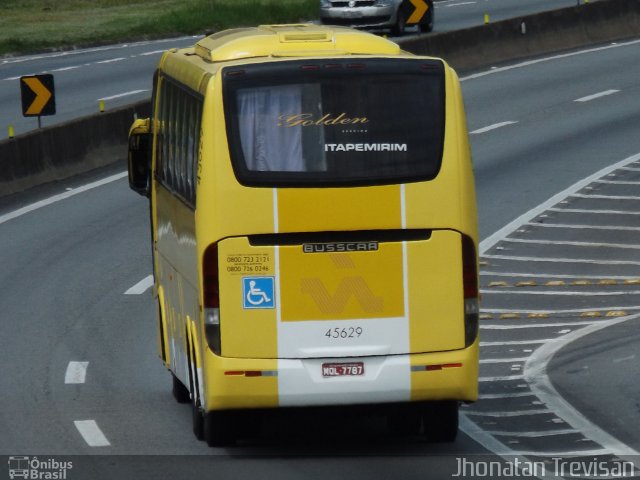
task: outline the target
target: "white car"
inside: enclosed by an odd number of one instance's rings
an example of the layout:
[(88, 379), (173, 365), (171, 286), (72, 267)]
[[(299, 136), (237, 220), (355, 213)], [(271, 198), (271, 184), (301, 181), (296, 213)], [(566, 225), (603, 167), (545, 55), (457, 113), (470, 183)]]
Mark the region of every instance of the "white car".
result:
[(360, 28), (369, 28), (390, 29), (395, 36), (402, 36), (407, 25), (418, 25), (421, 32), (429, 32), (433, 30), (434, 16), (433, 0), (320, 0), (320, 19), (323, 24), (342, 25)]

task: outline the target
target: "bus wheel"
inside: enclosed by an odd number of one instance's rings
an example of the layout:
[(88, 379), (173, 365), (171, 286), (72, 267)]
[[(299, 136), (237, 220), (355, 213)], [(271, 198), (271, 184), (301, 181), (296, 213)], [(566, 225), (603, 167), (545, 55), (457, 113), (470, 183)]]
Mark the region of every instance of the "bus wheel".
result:
[(179, 379), (172, 373), (172, 393), (175, 399), (179, 403), (184, 404), (190, 402), (190, 395), (189, 391)]
[(204, 438), (209, 447), (221, 447), (234, 445), (236, 441), (235, 431), (231, 413), (224, 411), (209, 411), (204, 416)]
[(192, 403), (192, 416), (193, 432), (198, 440), (205, 440), (204, 427), (205, 419), (203, 414), (201, 410), (199, 401)]
[(439, 401), (437, 402), (428, 402), (424, 404), (423, 413), (424, 434), (426, 439), (431, 442), (455, 442), (458, 430), (458, 417), (459, 403), (456, 401)]

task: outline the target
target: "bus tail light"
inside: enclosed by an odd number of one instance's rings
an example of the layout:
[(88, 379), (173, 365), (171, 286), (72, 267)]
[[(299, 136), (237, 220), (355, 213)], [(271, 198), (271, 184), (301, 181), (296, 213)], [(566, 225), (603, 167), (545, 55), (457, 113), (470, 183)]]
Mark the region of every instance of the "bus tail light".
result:
[(204, 315), (205, 335), (209, 348), (217, 355), (221, 355), (220, 316), (220, 305), (218, 259), (218, 248), (217, 244), (212, 244), (205, 251), (203, 262), (203, 283)]
[(470, 237), (463, 235), (462, 240), (463, 274), (464, 298), (465, 343), (465, 348), (469, 347), (477, 338), (479, 327), (479, 297), (478, 280), (477, 261), (475, 245), (473, 241)]

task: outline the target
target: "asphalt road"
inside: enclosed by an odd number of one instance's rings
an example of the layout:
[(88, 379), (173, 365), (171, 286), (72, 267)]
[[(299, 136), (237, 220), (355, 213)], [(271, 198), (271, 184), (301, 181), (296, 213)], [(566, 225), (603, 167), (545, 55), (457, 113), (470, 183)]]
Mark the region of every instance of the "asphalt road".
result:
[[(169, 48), (179, 48), (191, 45), (200, 37), (185, 37), (151, 42), (140, 42), (95, 48), (11, 58), (0, 59), (0, 139), (7, 138), (9, 125), (13, 126), (16, 135), (38, 128), (37, 118), (22, 118), (19, 77), (26, 75), (49, 73), (54, 74), (57, 112), (55, 116), (42, 117), (42, 126), (57, 124), (71, 119), (99, 112), (99, 101), (103, 99), (107, 110), (150, 97), (151, 78), (161, 52)], [(435, 31), (448, 31), (484, 23), (484, 13), (489, 14), (492, 21), (575, 5), (577, 0), (444, 0), (437, 3)]]
[[(601, 370), (606, 363), (631, 361), (635, 343), (615, 343), (618, 324), (608, 323), (638, 311), (640, 302), (634, 302), (635, 280), (640, 276), (635, 239), (640, 158), (640, 97), (638, 89), (640, 41), (482, 72), (462, 79), (474, 155), (483, 245), (481, 286), (483, 294), (481, 401), (465, 410), (460, 438), (454, 445), (427, 445), (414, 438), (388, 438), (375, 420), (342, 415), (300, 416), (281, 424), (270, 419), (258, 441), (235, 449), (208, 449), (190, 433), (190, 409), (171, 400), (170, 377), (155, 356), (154, 304), (148, 290), (124, 294), (150, 274), (147, 204), (129, 190), (123, 177), (82, 192), (82, 185), (117, 172), (109, 171), (0, 201), (1, 377), (0, 454), (63, 458), (71, 454), (76, 467), (66, 478), (183, 478), (216, 474), (217, 478), (448, 478), (456, 472), (456, 458), (493, 451), (511, 458), (572, 454), (614, 462), (638, 449), (638, 435), (619, 421), (637, 416), (637, 406), (628, 399), (635, 391), (623, 388), (631, 370)], [(16, 213), (17, 209), (59, 194), (59, 201)], [(597, 372), (584, 384), (574, 370), (585, 365)], [(611, 346), (610, 350), (581, 348), (582, 340)], [(590, 390), (608, 388), (611, 394), (591, 401)], [(558, 347), (558, 362), (546, 365)], [(517, 287), (516, 283), (533, 280), (537, 283)], [(567, 398), (554, 394), (554, 383)], [(586, 328), (592, 335), (578, 336)], [(602, 245), (577, 245), (579, 241)], [(572, 355), (567, 361), (562, 347)]]

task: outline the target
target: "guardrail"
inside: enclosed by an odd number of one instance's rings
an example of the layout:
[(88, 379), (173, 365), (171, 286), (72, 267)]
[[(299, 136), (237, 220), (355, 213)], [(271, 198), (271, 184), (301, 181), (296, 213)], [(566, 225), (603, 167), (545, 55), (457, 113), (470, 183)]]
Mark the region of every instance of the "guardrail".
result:
[[(592, 3), (498, 22), (457, 31), (425, 35), (400, 40), (401, 47), (412, 53), (442, 57), (459, 71), (466, 71), (510, 60), (640, 36), (640, 0), (602, 0)], [(49, 127), (0, 142), (0, 197), (19, 192), (38, 185), (76, 175), (126, 158), (128, 129), (135, 115), (145, 117), (149, 115), (150, 107), (149, 100), (126, 107)]]

